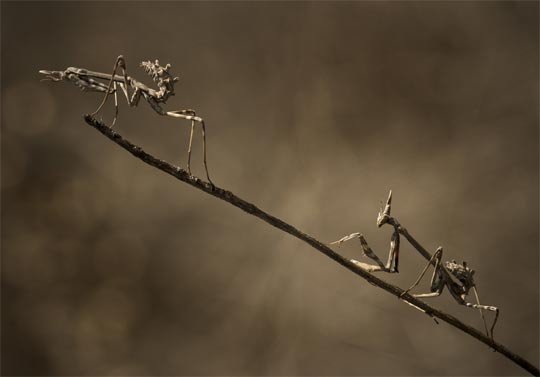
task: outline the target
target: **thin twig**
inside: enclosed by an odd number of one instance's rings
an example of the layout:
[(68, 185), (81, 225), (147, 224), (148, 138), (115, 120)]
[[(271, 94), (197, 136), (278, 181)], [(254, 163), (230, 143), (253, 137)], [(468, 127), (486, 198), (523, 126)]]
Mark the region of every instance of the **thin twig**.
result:
[[(187, 171), (172, 165), (149, 154), (123, 137), (103, 123), (95, 119), (89, 115), (85, 115), (84, 119), (90, 125), (142, 161), (194, 187), (229, 203), (283, 231), (303, 241), (370, 283), (399, 298), (404, 293), (403, 289), (388, 283), (366, 271), (350, 260), (332, 250), (328, 246), (280, 219), (265, 212), (253, 204), (246, 201), (228, 191), (189, 175)], [(540, 371), (533, 365), (501, 344), (491, 339), (478, 330), (465, 324), (452, 315), (444, 313), (407, 293), (400, 298), (405, 302), (420, 309), (428, 315), (439, 319), (459, 329), (489, 346), (495, 351), (500, 353), (533, 375), (540, 376)], [(405, 231), (401, 233), (426, 257), (430, 256), (427, 251)]]

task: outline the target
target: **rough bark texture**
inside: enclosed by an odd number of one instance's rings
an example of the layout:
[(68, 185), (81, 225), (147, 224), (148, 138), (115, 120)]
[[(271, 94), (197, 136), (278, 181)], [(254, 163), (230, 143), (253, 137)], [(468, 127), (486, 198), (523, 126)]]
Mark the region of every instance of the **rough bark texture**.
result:
[[(280, 219), (265, 212), (253, 204), (242, 199), (231, 192), (189, 175), (186, 171), (163, 160), (157, 158), (147, 153), (141, 148), (133, 144), (103, 123), (95, 119), (89, 115), (85, 115), (84, 119), (90, 125), (142, 161), (194, 187), (229, 203), (281, 230), (307, 243), (315, 249), (332, 259), (350, 271), (363, 278), (371, 284), (376, 286), (399, 298), (403, 294), (404, 290), (382, 280), (366, 271), (350, 260), (337, 253), (321, 242)], [(480, 331), (465, 324), (452, 315), (443, 312), (408, 294), (404, 294), (401, 300), (420, 309), (430, 316), (435, 317), (459, 329), (489, 346), (495, 351), (500, 353), (533, 375), (539, 376), (540, 372), (537, 367), (501, 344), (491, 339)], [(403, 234), (423, 256), (429, 259), (429, 253), (413, 238), (405, 231)]]

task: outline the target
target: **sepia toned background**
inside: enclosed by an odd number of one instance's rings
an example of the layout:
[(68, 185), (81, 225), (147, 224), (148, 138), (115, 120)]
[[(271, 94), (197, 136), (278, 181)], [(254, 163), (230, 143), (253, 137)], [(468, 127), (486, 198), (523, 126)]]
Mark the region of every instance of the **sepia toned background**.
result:
[[(443, 245), (446, 259), (466, 260), (475, 271), (481, 302), (501, 308), (495, 339), (539, 365), (538, 76), (538, 2), (340, 2), (334, 3), (160, 2), (1, 2), (2, 15), (2, 327), (2, 375), (519, 375), (525, 372), (484, 345), (444, 323), (437, 326), (431, 319), (364, 281), (301, 242), (138, 161), (85, 124), (81, 115), (95, 110), (102, 97), (97, 93), (83, 93), (69, 83), (40, 82), (38, 70), (75, 66), (110, 73), (117, 55), (125, 55), (129, 75), (151, 84), (138, 63), (149, 58), (171, 63), (181, 82), (165, 109), (195, 108), (208, 124), (208, 166), (215, 182), (326, 243), (360, 230), (380, 257), (386, 257), (391, 230), (374, 226), (377, 212), (389, 189), (394, 190), (394, 216), (431, 251)], [(159, 117), (144, 101), (132, 110), (122, 101), (116, 130), (157, 157), (185, 166), (189, 131), (187, 122)], [(403, 243), (400, 274), (381, 277), (401, 287), (409, 287), (426, 263), (408, 244)], [(429, 302), (481, 329), (480, 314), (456, 304), (447, 292)], [(200, 138), (197, 133), (193, 161), (194, 174), (203, 177)], [(356, 242), (341, 247), (343, 255), (365, 261)], [(114, 106), (109, 102), (102, 117), (110, 122)], [(428, 277), (418, 291), (428, 290)]]

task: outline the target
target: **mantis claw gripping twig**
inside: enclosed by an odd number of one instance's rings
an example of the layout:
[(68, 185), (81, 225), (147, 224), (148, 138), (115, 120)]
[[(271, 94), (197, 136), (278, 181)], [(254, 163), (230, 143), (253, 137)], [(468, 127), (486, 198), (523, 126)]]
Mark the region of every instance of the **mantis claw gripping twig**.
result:
[[(331, 243), (340, 245), (345, 242), (358, 237), (364, 254), (376, 262), (377, 266), (364, 263), (351, 259), (353, 263), (369, 272), (377, 272), (398, 273), (400, 233), (404, 235), (419, 252), (429, 261), (415, 282), (401, 294), (402, 298), (418, 285), (425, 274), (430, 265), (435, 266), (431, 281), (430, 293), (414, 294), (414, 298), (427, 298), (439, 296), (446, 286), (452, 296), (459, 304), (470, 308), (479, 309), (487, 335), (493, 339), (493, 332), (499, 316), (499, 311), (497, 307), (480, 304), (477, 290), (473, 277), (475, 271), (469, 268), (464, 260), (461, 264), (454, 261), (441, 263), (443, 251), (442, 247), (438, 248), (433, 256), (426, 254), (425, 250), (419, 245), (391, 214), (392, 191), (390, 191), (385, 207), (378, 213), (376, 226), (380, 227), (385, 224), (391, 225), (394, 230), (392, 235), (389, 255), (386, 265), (379, 259), (369, 246), (363, 235), (359, 233), (353, 233)], [(483, 310), (495, 312), (495, 316), (492, 327), (488, 330)], [(467, 302), (466, 298), (472, 288), (477, 304)], [(414, 305), (418, 310), (424, 311)]]
[[(48, 80), (56, 82), (63, 81), (70, 81), (84, 91), (95, 91), (105, 93), (103, 100), (91, 116), (96, 115), (102, 108), (106, 102), (109, 95), (113, 94), (115, 102), (115, 115), (112, 122), (111, 127), (116, 123), (118, 112), (118, 102), (117, 95), (119, 86), (130, 107), (136, 107), (141, 98), (147, 101), (154, 111), (161, 115), (191, 120), (191, 129), (188, 149), (187, 170), (190, 175), (191, 149), (195, 124), (200, 123), (203, 141), (203, 159), (206, 175), (209, 182), (213, 184), (209, 176), (206, 155), (206, 132), (204, 120), (196, 115), (195, 111), (190, 109), (173, 111), (164, 111), (160, 104), (165, 102), (174, 94), (174, 84), (180, 79), (170, 75), (171, 64), (161, 67), (158, 60), (142, 62), (141, 66), (157, 85), (158, 90), (153, 89), (127, 75), (127, 70), (124, 57), (120, 54), (115, 63), (112, 74), (108, 74), (90, 71), (82, 68), (70, 67), (63, 71), (40, 70), (39, 73), (46, 75), (44, 81)], [(115, 75), (119, 67), (122, 71), (122, 75)], [(109, 81), (107, 84), (98, 80)], [(133, 92), (130, 95), (130, 88)]]

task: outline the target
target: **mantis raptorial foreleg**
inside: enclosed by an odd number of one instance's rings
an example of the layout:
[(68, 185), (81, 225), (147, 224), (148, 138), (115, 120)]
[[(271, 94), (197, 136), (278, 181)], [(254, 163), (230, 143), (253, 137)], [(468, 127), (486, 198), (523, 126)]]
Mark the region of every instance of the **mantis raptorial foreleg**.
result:
[(391, 239), (389, 253), (386, 266), (381, 260), (372, 250), (369, 246), (363, 235), (359, 233), (353, 233), (338, 240), (330, 243), (339, 245), (352, 239), (358, 238), (363, 250), (363, 254), (372, 259), (376, 262), (378, 266), (368, 264), (352, 260), (355, 264), (370, 272), (375, 272), (382, 271), (390, 273), (398, 273), (400, 241), (399, 223), (390, 217), (391, 208), (392, 192), (390, 191), (385, 207), (382, 212), (379, 212), (377, 220), (378, 228), (387, 223), (392, 224), (394, 229)]
[(392, 234), (389, 253), (388, 260), (386, 267), (388, 270), (393, 272), (398, 273), (399, 257), (400, 238), (399, 233), (397, 226), (394, 226), (394, 231)]
[(396, 229), (392, 236), (392, 237), (388, 259), (386, 265), (382, 261), (373, 251), (368, 244), (364, 236), (359, 233), (355, 233), (351, 234), (331, 243), (339, 245), (350, 240), (357, 238), (359, 239), (363, 252), (363, 254), (376, 262), (377, 266), (364, 263), (352, 260), (355, 264), (371, 272), (377, 272), (382, 271), (390, 273), (397, 273), (398, 271), (399, 239), (399, 235)]

